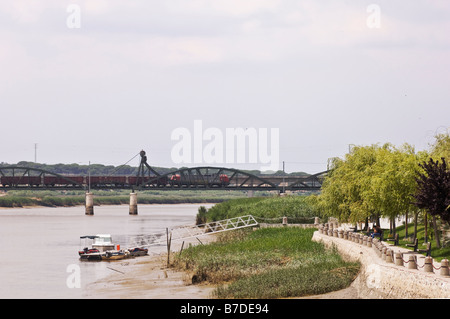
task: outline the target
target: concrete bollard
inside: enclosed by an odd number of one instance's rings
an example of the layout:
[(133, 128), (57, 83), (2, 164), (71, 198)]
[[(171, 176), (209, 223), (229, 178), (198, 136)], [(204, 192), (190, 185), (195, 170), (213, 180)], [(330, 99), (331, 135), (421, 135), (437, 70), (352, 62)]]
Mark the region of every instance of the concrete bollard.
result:
[(395, 265), (400, 266), (404, 266), (402, 253), (398, 252), (396, 252), (395, 255)]
[(314, 220), (314, 224), (317, 225), (321, 222), (320, 221), (319, 217), (315, 217)]
[(343, 235), (344, 237), (343, 236), (344, 240), (348, 240), (348, 232), (346, 231), (345, 230)]
[(282, 224), (283, 226), (287, 226), (288, 222), (288, 221), (287, 217), (283, 217), (282, 220)]
[(134, 193), (130, 193), (130, 197), (129, 214), (132, 215), (136, 215), (138, 214), (137, 203), (137, 194), (133, 192)]
[(375, 248), (376, 253), (380, 258), (381, 256), (381, 248), (380, 248), (378, 243), (374, 246)]
[(344, 231), (343, 230), (339, 230), (338, 232), (338, 236), (339, 238), (343, 238), (344, 236)]
[(367, 239), (367, 245), (368, 247), (372, 247), (372, 239), (373, 238), (369, 237)]
[(386, 254), (385, 259), (386, 262), (389, 263), (393, 263), (394, 261), (392, 257), (392, 253), (393, 253), (391, 249), (386, 249), (385, 254)]
[(333, 235), (334, 237), (338, 237), (338, 230), (336, 229), (333, 230)]
[(94, 215), (94, 207), (93, 194), (91, 193), (86, 193), (86, 199), (85, 197), (86, 202), (85, 207), (85, 215)]
[(359, 236), (359, 243), (362, 244), (364, 243), (364, 237), (361, 233)]
[(386, 250), (387, 248), (383, 246), (381, 250), (381, 259), (385, 261), (386, 259)]
[(425, 256), (425, 258), (424, 267), (423, 265), (424, 272), (434, 272), (433, 269), (433, 261), (432, 257), (427, 256), (426, 258)]
[(448, 276), (450, 275), (449, 270), (449, 263), (448, 259), (442, 259), (441, 262), (440, 275), (443, 276)]
[(409, 255), (408, 264), (408, 269), (417, 269), (417, 265), (415, 256), (413, 255)]

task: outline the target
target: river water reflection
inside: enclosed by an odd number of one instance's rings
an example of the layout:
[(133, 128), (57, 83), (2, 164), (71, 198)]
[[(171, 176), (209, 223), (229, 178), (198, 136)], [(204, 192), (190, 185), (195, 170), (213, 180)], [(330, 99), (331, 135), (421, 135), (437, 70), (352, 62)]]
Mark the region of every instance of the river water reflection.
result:
[[(84, 242), (80, 240), (80, 236), (107, 233), (112, 235), (114, 243), (126, 246), (128, 236), (165, 232), (166, 228), (181, 225), (194, 224), (199, 205), (211, 208), (212, 204), (192, 204), (158, 205), (138, 205), (138, 215), (129, 215), (127, 205), (115, 206), (96, 206), (94, 210), (94, 216), (88, 216), (84, 214), (84, 207), (56, 208), (36, 208), (0, 209), (0, 245), (1, 249), (0, 268), (0, 298), (83, 298), (86, 292), (87, 285), (109, 274), (108, 262), (83, 262), (79, 260), (78, 251)], [(70, 288), (66, 281), (73, 273), (71, 267), (80, 269), (81, 288)], [(160, 252), (164, 251), (165, 247), (153, 247), (149, 248), (150, 253)]]

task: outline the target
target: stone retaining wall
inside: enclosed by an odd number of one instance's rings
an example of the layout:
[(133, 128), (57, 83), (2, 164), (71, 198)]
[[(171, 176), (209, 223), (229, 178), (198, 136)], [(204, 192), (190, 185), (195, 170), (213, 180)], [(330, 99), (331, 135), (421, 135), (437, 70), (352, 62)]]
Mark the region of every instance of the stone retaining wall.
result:
[[(380, 298), (405, 299), (450, 298), (450, 276), (441, 274), (445, 269), (445, 263), (442, 263), (442, 271), (440, 263), (434, 262), (430, 272), (430, 268), (425, 265), (425, 256), (416, 254), (417, 269), (409, 269), (408, 261), (402, 265), (396, 265), (394, 260), (386, 260), (387, 258), (381, 254), (380, 248), (389, 249), (391, 253), (388, 256), (409, 256), (410, 250), (395, 246), (391, 246), (385, 243), (380, 243), (376, 245), (368, 240), (364, 241), (362, 237), (357, 242), (348, 232), (345, 240), (343, 234), (340, 239), (338, 233), (335, 228), (330, 234), (321, 230), (314, 233), (313, 238), (314, 241), (323, 242), (326, 246), (330, 247), (334, 246), (346, 260), (359, 261), (361, 264), (361, 270), (358, 276), (352, 284), (358, 292), (358, 297), (364, 299), (376, 299)], [(402, 257), (407, 260), (410, 257)]]

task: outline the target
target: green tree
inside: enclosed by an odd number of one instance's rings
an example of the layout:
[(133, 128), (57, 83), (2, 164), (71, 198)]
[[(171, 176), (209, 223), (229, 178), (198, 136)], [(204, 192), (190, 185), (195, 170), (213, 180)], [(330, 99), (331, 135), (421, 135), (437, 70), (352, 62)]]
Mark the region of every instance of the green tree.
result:
[(398, 149), (388, 143), (381, 146), (377, 145), (354, 147), (344, 159), (334, 159), (331, 164), (331, 170), (324, 182), (321, 195), (319, 196), (318, 205), (326, 215), (337, 217), (341, 220), (354, 223), (364, 221), (372, 217), (377, 220), (381, 217), (386, 217), (393, 221), (400, 215), (406, 214), (415, 207), (412, 204), (412, 195), (415, 191), (415, 179), (418, 169), (418, 160), (423, 154), (416, 155), (413, 148), (406, 144)]
[(424, 173), (420, 174), (416, 180), (418, 185), (418, 189), (414, 196), (415, 198), (415, 205), (420, 208), (425, 210), (432, 216), (436, 242), (437, 247), (440, 248), (439, 234), (436, 223), (436, 218), (439, 217), (449, 225), (450, 225), (450, 171), (444, 157), (442, 157), (440, 161), (436, 161), (431, 158), (426, 162), (419, 165), (424, 169)]
[(436, 141), (435, 142), (431, 147), (431, 151), (430, 152), (432, 157), (436, 160), (440, 160), (441, 158), (445, 158), (446, 162), (450, 164), (450, 136), (448, 132), (446, 133), (439, 134), (435, 136)]

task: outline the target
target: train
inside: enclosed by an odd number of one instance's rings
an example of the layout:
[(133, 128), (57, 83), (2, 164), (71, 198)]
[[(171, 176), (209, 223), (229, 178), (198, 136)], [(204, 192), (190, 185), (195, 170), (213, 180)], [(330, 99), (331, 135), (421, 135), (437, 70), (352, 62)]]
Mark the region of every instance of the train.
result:
[(231, 183), (228, 175), (224, 174), (219, 174), (197, 175), (185, 175), (175, 174), (170, 177), (170, 184), (173, 186), (177, 185), (180, 186), (196, 185), (198, 186), (200, 185), (214, 187), (222, 187), (227, 186)]
[(78, 176), (64, 175), (16, 176), (8, 176), (4, 175), (0, 176), (0, 187), (6, 188), (17, 187), (40, 187), (44, 186), (48, 188), (57, 187), (77, 187), (85, 185), (89, 185), (94, 188), (125, 187), (136, 185), (148, 184), (151, 180), (152, 185), (175, 187), (199, 186), (222, 187), (230, 185), (230, 179), (226, 174), (194, 175), (188, 175), (174, 174), (169, 177), (168, 175), (160, 176), (95, 176)]

